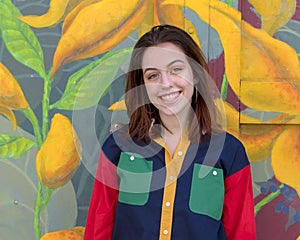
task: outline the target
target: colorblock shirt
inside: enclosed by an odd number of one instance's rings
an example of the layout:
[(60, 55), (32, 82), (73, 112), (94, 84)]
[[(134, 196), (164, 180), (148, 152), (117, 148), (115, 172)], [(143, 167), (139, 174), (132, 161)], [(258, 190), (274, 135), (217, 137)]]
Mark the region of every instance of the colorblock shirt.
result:
[(86, 225), (85, 240), (183, 240), (189, 239), (214, 240), (256, 240), (253, 196), (250, 166), (243, 146), (238, 139), (227, 133), (223, 133), (206, 139), (200, 144), (192, 144), (186, 136), (182, 137), (173, 156), (169, 153), (168, 149), (162, 138), (156, 138), (147, 144), (143, 141), (132, 139), (119, 131), (117, 131), (108, 137), (101, 150), (97, 172)]

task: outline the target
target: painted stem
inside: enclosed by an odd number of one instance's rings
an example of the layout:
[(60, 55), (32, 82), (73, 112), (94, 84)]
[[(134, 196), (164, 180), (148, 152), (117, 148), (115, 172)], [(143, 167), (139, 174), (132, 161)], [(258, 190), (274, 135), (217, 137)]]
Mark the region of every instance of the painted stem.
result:
[(49, 101), (51, 89), (51, 85), (52, 85), (49, 75), (44, 79), (44, 90), (42, 102), (42, 112), (43, 116), (42, 127), (42, 133), (43, 139), (44, 141), (46, 137), (48, 132), (49, 118)]
[[(225, 73), (224, 72), (223, 77), (220, 93), (221, 97), (221, 98), (224, 102), (225, 101), (227, 97), (228, 87), (228, 80)], [(233, 4), (233, 0), (227, 0), (224, 2), (230, 6), (234, 5)]]
[(220, 96), (221, 94), (221, 98), (224, 102), (225, 101), (227, 97), (228, 87), (228, 81), (226, 76), (224, 73), (221, 87)]
[(284, 186), (284, 184), (281, 184), (278, 188), (278, 190), (274, 192), (271, 193), (255, 205), (255, 210), (254, 208), (255, 214), (256, 215), (261, 209), (261, 208), (276, 198), (280, 195), (280, 188), (281, 190)]
[[(38, 190), (36, 198), (35, 206), (34, 219), (34, 227), (35, 235), (37, 240), (40, 240), (41, 236), (41, 227), (40, 214), (42, 210), (46, 207), (52, 195), (53, 189), (46, 189), (44, 190), (44, 187), (40, 180), (38, 180)], [(44, 90), (42, 102), (42, 117), (43, 115), (42, 124), (42, 133), (41, 146), (48, 133), (49, 115), (49, 101), (51, 89), (51, 80), (49, 76), (50, 75), (48, 75), (44, 77)], [(44, 197), (44, 192), (45, 190), (45, 195)]]
[(40, 205), (41, 206), (41, 210), (40, 211), (44, 210), (46, 207), (52, 196), (52, 192), (53, 193), (55, 189), (51, 189), (47, 188), (46, 191), (45, 196), (43, 200)]
[(226, 0), (226, 3), (231, 6), (233, 5), (233, 0)]
[(43, 193), (42, 188), (42, 184), (39, 180), (38, 182), (38, 189), (36, 199), (34, 215), (34, 229), (36, 240), (40, 240), (41, 234), (40, 217), (41, 207), (40, 207), (42, 199)]

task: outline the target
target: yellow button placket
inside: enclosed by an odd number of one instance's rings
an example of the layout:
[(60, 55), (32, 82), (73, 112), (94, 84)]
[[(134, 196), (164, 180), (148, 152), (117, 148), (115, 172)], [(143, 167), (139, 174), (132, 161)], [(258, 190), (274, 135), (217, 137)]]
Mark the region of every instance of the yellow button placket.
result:
[(160, 227), (160, 235), (159, 240), (170, 240), (171, 236), (173, 217), (173, 213), (174, 203), (176, 192), (177, 180), (184, 158), (186, 152), (189, 145), (189, 141), (187, 137), (183, 136), (175, 151), (173, 158), (171, 155), (166, 145), (162, 139), (157, 140), (158, 143), (162, 145), (165, 149), (166, 176), (165, 182), (164, 193), (163, 197), (161, 218)]

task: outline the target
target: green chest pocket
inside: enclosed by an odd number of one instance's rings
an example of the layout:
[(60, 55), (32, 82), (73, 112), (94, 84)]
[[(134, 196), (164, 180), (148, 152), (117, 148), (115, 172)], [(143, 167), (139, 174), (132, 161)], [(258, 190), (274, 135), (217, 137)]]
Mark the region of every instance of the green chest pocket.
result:
[(189, 206), (191, 211), (197, 213), (206, 215), (213, 218), (217, 220), (221, 219), (223, 207), (224, 199), (224, 185), (223, 170), (218, 168), (211, 167), (199, 164), (194, 165), (190, 195)]
[(147, 160), (140, 155), (135, 153), (122, 152), (120, 158), (118, 166), (117, 171), (120, 181), (119, 190), (119, 197), (118, 195), (119, 202), (135, 205), (139, 205), (140, 206), (145, 205), (148, 200), (149, 196), (152, 174), (153, 162)]

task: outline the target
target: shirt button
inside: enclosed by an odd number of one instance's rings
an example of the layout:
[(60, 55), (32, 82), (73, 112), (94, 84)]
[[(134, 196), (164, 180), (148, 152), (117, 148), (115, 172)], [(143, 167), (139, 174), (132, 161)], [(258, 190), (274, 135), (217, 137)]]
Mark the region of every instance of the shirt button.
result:
[(163, 234), (167, 235), (168, 234), (168, 230), (164, 230), (163, 233)]
[(174, 180), (174, 176), (170, 176), (169, 179), (169, 180), (173, 181), (171, 180)]
[(214, 177), (215, 176), (217, 175), (217, 171), (214, 170), (213, 173)]
[(135, 159), (134, 156), (130, 156), (130, 160), (133, 161)]
[(178, 156), (182, 156), (183, 155), (182, 151), (180, 151), (176, 154), (178, 154)]
[(165, 204), (168, 208), (171, 204), (170, 202), (166, 202)]

